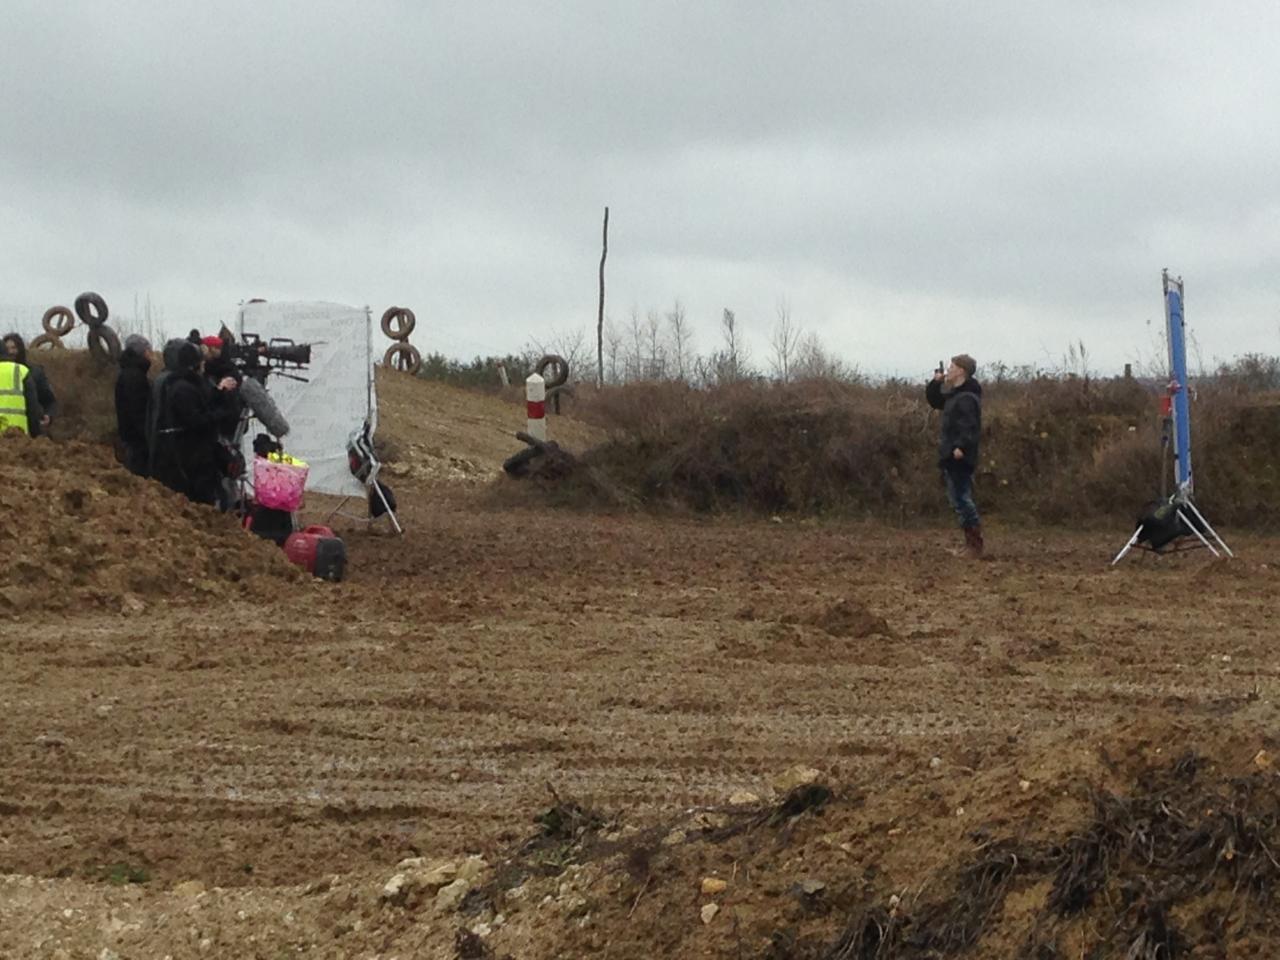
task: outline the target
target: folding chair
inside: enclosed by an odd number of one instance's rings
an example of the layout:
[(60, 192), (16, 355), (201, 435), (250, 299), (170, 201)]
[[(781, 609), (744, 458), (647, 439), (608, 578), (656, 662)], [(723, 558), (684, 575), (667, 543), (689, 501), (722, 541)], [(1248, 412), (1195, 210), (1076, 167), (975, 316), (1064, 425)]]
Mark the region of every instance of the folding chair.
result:
[[(388, 499), (382, 485), (377, 481), (382, 465), (376, 455), (372, 441), (370, 420), (366, 419), (363, 425), (349, 435), (347, 447), (349, 464), (352, 474), (368, 489), (368, 501), (371, 507), (375, 497), (382, 507), (394, 531), (403, 536), (404, 530), (398, 519), (394, 506)], [(345, 512), (343, 508), (354, 497), (346, 496), (329, 515), (329, 521), (336, 515), (372, 525), (379, 518), (369, 515), (361, 516)], [(372, 514), (371, 508), (367, 513)]]

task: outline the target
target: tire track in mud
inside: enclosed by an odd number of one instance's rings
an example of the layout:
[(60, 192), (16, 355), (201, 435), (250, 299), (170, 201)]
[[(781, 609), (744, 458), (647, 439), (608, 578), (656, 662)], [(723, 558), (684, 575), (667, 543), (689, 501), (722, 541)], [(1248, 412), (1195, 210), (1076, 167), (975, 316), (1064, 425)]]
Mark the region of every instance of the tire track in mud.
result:
[[(847, 783), (872, 779), (884, 767), (949, 753), (977, 765), (1047, 731), (1082, 730), (1174, 699), (1195, 711), (1243, 694), (1263, 673), (1267, 618), (1253, 599), (1276, 582), (1267, 570), (1217, 580), (1180, 631), (1167, 628), (1164, 591), (1193, 577), (1195, 567), (1135, 571), (1122, 583), (1102, 569), (1086, 536), (1013, 545), (1002, 558), (974, 569), (945, 560), (931, 531), (558, 515), (490, 510), (448, 501), (405, 511), (415, 535), (403, 541), (352, 534), (350, 583), (257, 603), (154, 607), (142, 617), (61, 617), (0, 641), (0, 705), (11, 719), (0, 738), (0, 869), (91, 876), (104, 864), (134, 857), (167, 882), (193, 877), (224, 885), (304, 881), (337, 870), (393, 864), (404, 855), (480, 851), (518, 836), (547, 801), (546, 785), (642, 820), (679, 807), (722, 801), (737, 788), (766, 789), (772, 774), (801, 761)], [(889, 634), (844, 637), (843, 600), (885, 619)], [(1198, 638), (1209, 632), (1232, 649), (1231, 665), (1209, 662)]]

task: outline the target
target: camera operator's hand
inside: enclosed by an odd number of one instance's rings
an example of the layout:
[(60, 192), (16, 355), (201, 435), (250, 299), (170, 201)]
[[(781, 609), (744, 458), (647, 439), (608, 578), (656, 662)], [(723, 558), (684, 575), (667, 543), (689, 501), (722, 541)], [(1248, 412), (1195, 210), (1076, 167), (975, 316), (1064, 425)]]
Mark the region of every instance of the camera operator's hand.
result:
[(945, 379), (945, 375), (944, 371), (935, 369), (933, 372), (932, 380), (936, 382), (940, 382)]
[(228, 376), (226, 376), (219, 381), (216, 388), (221, 391), (231, 391), (237, 388), (237, 383), (235, 378)]
[(953, 448), (953, 453), (952, 455), (954, 460), (959, 461), (964, 460), (964, 451), (960, 448)]

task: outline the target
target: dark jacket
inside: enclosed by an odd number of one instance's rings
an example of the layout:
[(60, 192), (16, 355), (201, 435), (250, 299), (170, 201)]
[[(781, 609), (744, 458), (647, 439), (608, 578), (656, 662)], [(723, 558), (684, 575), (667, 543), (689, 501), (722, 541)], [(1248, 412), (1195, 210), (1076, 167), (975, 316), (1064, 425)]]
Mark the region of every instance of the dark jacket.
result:
[(221, 448), (217, 435), (217, 424), (221, 409), (214, 406), (202, 375), (194, 371), (168, 373), (158, 378), (152, 389), (150, 476), (195, 502), (215, 504), (222, 475)]
[(205, 369), (205, 377), (210, 390), (211, 402), (218, 410), (218, 433), (224, 440), (233, 441), (238, 433), (243, 406), (238, 391), (217, 391), (217, 384), (225, 377), (230, 377), (240, 384), (243, 378), (241, 373), (230, 360), (220, 357), (206, 362)]
[(30, 422), (31, 436), (38, 436), (42, 431), (40, 420), (43, 416), (56, 417), (59, 411), (57, 400), (42, 366), (31, 364), (28, 360), (28, 350), (24, 339), (16, 333), (5, 334), (4, 340), (13, 342), (16, 348), (16, 360), (29, 368), (27, 383), (33, 387), (41, 412)]
[[(926, 385), (926, 398), (931, 407), (942, 411), (940, 438), (938, 450), (940, 466), (947, 469), (963, 469), (971, 472), (978, 466), (981, 431), (981, 385), (970, 377), (952, 391), (944, 391), (942, 381), (932, 380)], [(957, 447), (964, 452), (963, 460), (956, 460), (952, 454)]]
[(149, 378), (150, 362), (145, 355), (127, 349), (121, 353), (118, 363), (120, 368), (115, 387), (115, 405), (118, 435), (125, 451), (125, 464), (132, 472), (145, 476), (147, 472), (147, 423), (151, 386)]

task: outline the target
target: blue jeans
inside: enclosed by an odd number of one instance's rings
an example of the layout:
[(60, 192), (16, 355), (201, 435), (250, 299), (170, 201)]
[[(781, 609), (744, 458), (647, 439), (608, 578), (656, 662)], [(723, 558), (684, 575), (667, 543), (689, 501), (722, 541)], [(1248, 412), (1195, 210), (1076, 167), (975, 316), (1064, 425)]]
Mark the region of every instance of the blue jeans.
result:
[(976, 504), (972, 494), (973, 477), (972, 472), (961, 469), (943, 468), (949, 502), (959, 518), (961, 526), (966, 529), (979, 526), (980, 520)]

